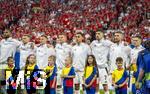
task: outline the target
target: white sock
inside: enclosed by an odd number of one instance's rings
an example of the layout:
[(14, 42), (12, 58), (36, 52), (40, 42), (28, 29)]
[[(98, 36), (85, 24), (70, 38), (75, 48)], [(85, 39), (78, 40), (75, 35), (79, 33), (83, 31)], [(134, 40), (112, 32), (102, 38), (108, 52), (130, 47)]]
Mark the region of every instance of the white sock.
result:
[(86, 91), (84, 89), (83, 94), (86, 94)]
[(80, 90), (75, 90), (75, 94), (80, 94)]
[(57, 92), (56, 90), (57, 94), (63, 94), (62, 88), (57, 88)]
[(105, 94), (109, 94), (109, 91), (106, 91)]

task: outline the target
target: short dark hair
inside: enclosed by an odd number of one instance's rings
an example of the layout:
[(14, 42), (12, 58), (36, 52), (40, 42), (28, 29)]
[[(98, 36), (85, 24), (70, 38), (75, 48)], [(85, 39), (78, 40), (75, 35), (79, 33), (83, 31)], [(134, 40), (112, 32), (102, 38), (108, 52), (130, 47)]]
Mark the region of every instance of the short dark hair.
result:
[(100, 29), (95, 32), (100, 32), (104, 33), (103, 30)]
[(116, 33), (124, 35), (125, 34), (121, 31), (117, 31), (113, 33), (116, 34)]
[(131, 37), (134, 38), (138, 38), (142, 40), (142, 37), (139, 35), (135, 35)]
[(7, 31), (11, 32), (12, 31), (8, 28), (4, 28), (6, 29), (3, 31)]
[(117, 57), (116, 60), (116, 62), (123, 62), (123, 61), (122, 57)]
[(85, 35), (81, 32), (77, 32), (76, 35), (78, 34), (82, 36), (83, 38), (84, 36)]
[(104, 32), (100, 30), (96, 31), (95, 33), (99, 32), (104, 34)]
[(12, 31), (10, 29), (7, 28), (3, 31), (3, 35), (5, 31), (6, 33), (6, 31), (10, 33), (11, 35)]
[(62, 35), (66, 36), (66, 33), (63, 32), (58, 35)]
[(25, 34), (21, 37), (26, 36), (29, 38), (30, 38), (32, 37), (28, 34)]
[(46, 37), (44, 38), (48, 39), (46, 35), (41, 35), (41, 37)]

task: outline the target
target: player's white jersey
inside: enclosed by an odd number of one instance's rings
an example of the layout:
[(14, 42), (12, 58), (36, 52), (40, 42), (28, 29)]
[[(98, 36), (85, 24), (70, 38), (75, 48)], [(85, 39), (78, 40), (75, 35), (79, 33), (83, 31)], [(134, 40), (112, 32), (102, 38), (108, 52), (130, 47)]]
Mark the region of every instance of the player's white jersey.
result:
[(73, 46), (72, 50), (73, 64), (74, 68), (75, 66), (75, 70), (83, 71), (84, 69), (87, 57), (87, 55), (91, 54), (91, 51), (90, 46), (84, 43), (79, 43), (81, 44), (75, 44), (77, 45)]
[(29, 42), (26, 44), (21, 43), (20, 47), (19, 45), (20, 57), (20, 68), (24, 67), (26, 62), (27, 57), (31, 54), (34, 54), (34, 49), (32, 47), (33, 43)]
[(131, 63), (136, 63), (138, 55), (139, 52), (143, 50), (144, 50), (144, 46), (143, 48), (141, 44), (139, 47), (133, 47), (135, 48), (131, 49), (130, 56)]
[(98, 67), (104, 68), (107, 67), (108, 58), (109, 50), (110, 47), (113, 43), (108, 40), (101, 39), (100, 41), (96, 40), (93, 41), (90, 46), (91, 46), (92, 52), (92, 53), (95, 57), (97, 62)]
[(56, 44), (55, 50), (56, 52), (56, 61), (57, 67), (62, 68), (64, 67), (66, 57), (70, 56), (71, 54), (71, 47), (72, 49), (71, 45), (67, 44), (68, 43), (65, 43), (61, 44)]
[(130, 47), (129, 46), (125, 46), (123, 42), (122, 42), (118, 44), (116, 44), (116, 43), (112, 45), (111, 44), (109, 55), (110, 65), (111, 71), (112, 71), (117, 68), (116, 63), (116, 58), (118, 57), (122, 57), (123, 59), (124, 65), (125, 67), (129, 65), (129, 61)]
[(10, 38), (1, 40), (0, 45), (0, 63), (5, 62), (6, 62), (7, 58), (11, 56), (14, 56), (17, 48), (20, 44), (20, 42), (18, 40), (14, 39), (13, 40), (10, 36)]
[(52, 55), (55, 55), (55, 49), (52, 47), (49, 48), (47, 45), (48, 44), (43, 44), (45, 45), (41, 45), (36, 48), (36, 58), (37, 64), (40, 69), (42, 69), (48, 65), (48, 57)]

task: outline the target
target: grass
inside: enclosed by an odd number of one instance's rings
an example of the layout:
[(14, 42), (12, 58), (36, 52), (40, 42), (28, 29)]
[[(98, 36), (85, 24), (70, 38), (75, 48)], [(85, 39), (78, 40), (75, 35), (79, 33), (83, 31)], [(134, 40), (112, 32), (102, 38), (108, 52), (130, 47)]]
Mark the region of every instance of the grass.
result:
[[(104, 92), (105, 91), (101, 90), (100, 89), (99, 94), (104, 94)], [(111, 90), (110, 89), (110, 94), (115, 94), (113, 92), (115, 91)], [(81, 92), (80, 90), (81, 94), (83, 94), (83, 93), (82, 89)]]
[[(100, 89), (99, 94), (104, 94), (104, 92), (105, 91), (101, 90)], [(110, 91), (109, 93), (111, 94), (115, 94), (115, 91), (111, 90)], [(83, 94), (83, 91), (81, 91), (81, 94)], [(129, 94), (132, 94), (130, 91)]]

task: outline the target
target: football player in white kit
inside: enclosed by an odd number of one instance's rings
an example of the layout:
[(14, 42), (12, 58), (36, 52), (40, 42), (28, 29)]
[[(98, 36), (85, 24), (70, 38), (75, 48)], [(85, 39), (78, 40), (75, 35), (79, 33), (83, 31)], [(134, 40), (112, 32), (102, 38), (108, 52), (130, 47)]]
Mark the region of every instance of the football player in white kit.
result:
[(76, 45), (73, 46), (72, 49), (73, 66), (75, 67), (76, 75), (75, 80), (74, 84), (75, 82), (75, 94), (80, 94), (80, 85), (84, 84), (83, 83), (83, 74), (86, 60), (87, 56), (87, 55), (91, 54), (91, 50), (89, 45), (88, 45), (83, 42), (84, 38), (84, 37), (83, 33), (79, 32), (78, 31), (75, 35), (76, 41)]
[(140, 36), (132, 36), (132, 43), (134, 46), (133, 50), (132, 48), (130, 54), (131, 64), (135, 64), (138, 56), (138, 53), (143, 50), (144, 50), (144, 47), (141, 45), (142, 41), (142, 40)]
[[(40, 70), (41, 70), (40, 73), (42, 76), (44, 73), (44, 69), (47, 65), (48, 67), (48, 57), (53, 55), (54, 57), (55, 55), (55, 50), (53, 46), (47, 43), (47, 41), (48, 39), (46, 35), (41, 35), (40, 38), (40, 43), (35, 49), (36, 58), (36, 62)], [(43, 83), (43, 85), (42, 86), (38, 86), (37, 94), (38, 93), (39, 94), (43, 94), (44, 90), (42, 88), (46, 87), (45, 86), (45, 80), (40, 78), (39, 77), (38, 82)]]
[(120, 31), (118, 31), (114, 33), (114, 43), (115, 44), (111, 45), (109, 53), (110, 68), (110, 72), (111, 72), (118, 67), (116, 66), (115, 61), (117, 57), (122, 57), (124, 62), (124, 67), (127, 67), (129, 64), (129, 59), (130, 61), (129, 57), (130, 53), (130, 48), (123, 40), (123, 33)]
[(5, 29), (3, 33), (3, 38), (0, 42), (0, 85), (1, 89), (0, 93), (5, 94), (6, 94), (5, 85), (2, 85), (5, 83), (3, 83), (5, 79), (4, 70), (6, 68), (7, 64), (7, 58), (11, 56), (14, 57), (17, 47), (18, 48), (20, 44), (21, 43), (17, 40), (12, 38), (12, 35), (10, 30), (9, 29)]
[(133, 47), (135, 48), (131, 49), (130, 56), (130, 61), (131, 59), (130, 64), (128, 68), (130, 67), (131, 71), (130, 69), (132, 77), (131, 79), (132, 89), (132, 93), (135, 94), (136, 94), (135, 81), (136, 83), (136, 77), (134, 77), (134, 73), (136, 72), (137, 68), (136, 64), (138, 56), (138, 53), (143, 50), (144, 50), (144, 48), (141, 44), (142, 40), (140, 36), (136, 35), (137, 36), (132, 36), (132, 44), (135, 46)]
[[(21, 44), (17, 50), (15, 55), (15, 59), (17, 66), (15, 66), (20, 68), (18, 69), (21, 69), (19, 72), (18, 78), (16, 78), (21, 80), (17, 80), (17, 83), (21, 84), (19, 86), (20, 88), (19, 87), (18, 92), (23, 93), (26, 91), (23, 89), (21, 89), (23, 85), (22, 84), (24, 84), (24, 79), (21, 78), (24, 77), (24, 71), (23, 71), (25, 68), (26, 61), (27, 57), (31, 54), (34, 54), (34, 50), (35, 52), (34, 47), (34, 43), (30, 42), (30, 35), (26, 34), (24, 34), (21, 39), (22, 40)], [(16, 55), (17, 54), (19, 55)]]
[(61, 73), (63, 66), (64, 68), (65, 62), (66, 57), (69, 57), (71, 54), (71, 47), (72, 49), (71, 44), (70, 46), (67, 42), (67, 37), (65, 33), (62, 33), (58, 35), (59, 43), (57, 43), (55, 47), (56, 55), (56, 64), (58, 69), (57, 73), (58, 71), (57, 80), (57, 93), (61, 94), (62, 90), (61, 86), (62, 88), (62, 84), (61, 77), (60, 76), (62, 72)]
[(93, 55), (95, 56), (99, 72), (99, 76), (98, 83), (100, 82), (100, 85), (102, 85), (104, 90), (105, 94), (109, 94), (108, 85), (109, 81), (109, 77), (107, 76), (109, 76), (108, 69), (108, 59), (109, 49), (110, 47), (113, 43), (111, 41), (104, 39), (104, 32), (100, 31), (97, 31), (95, 35), (96, 38), (97, 39), (93, 41), (90, 46), (91, 46), (92, 52)]
[[(115, 63), (117, 61), (115, 61), (117, 57), (119, 57), (123, 58), (123, 62), (124, 60), (123, 65), (124, 63), (123, 67), (126, 68), (128, 66), (129, 66), (130, 57), (129, 59), (130, 55), (130, 51), (131, 49), (126, 42), (123, 41), (124, 36), (122, 32), (120, 31), (118, 31), (114, 33), (114, 38), (113, 36), (114, 40), (113, 39), (114, 44), (112, 45), (111, 45), (109, 53), (109, 59), (110, 69), (110, 73), (112, 73), (117, 67)], [(110, 89), (115, 89), (113, 87)]]
[(35, 54), (36, 54), (36, 60), (37, 64), (40, 69), (44, 69), (44, 66), (45, 68), (48, 64), (48, 57), (52, 55), (56, 56), (55, 55), (55, 51), (54, 47), (47, 44), (47, 40), (48, 40), (46, 36), (44, 35), (43, 34), (40, 38), (40, 44), (37, 46)]
[(27, 57), (31, 54), (34, 54), (34, 50), (35, 52), (34, 47), (34, 43), (32, 42), (30, 42), (30, 35), (29, 35), (26, 34), (22, 36), (22, 42), (20, 46), (19, 45), (20, 57), (20, 69), (24, 68), (25, 66), (26, 61)]

